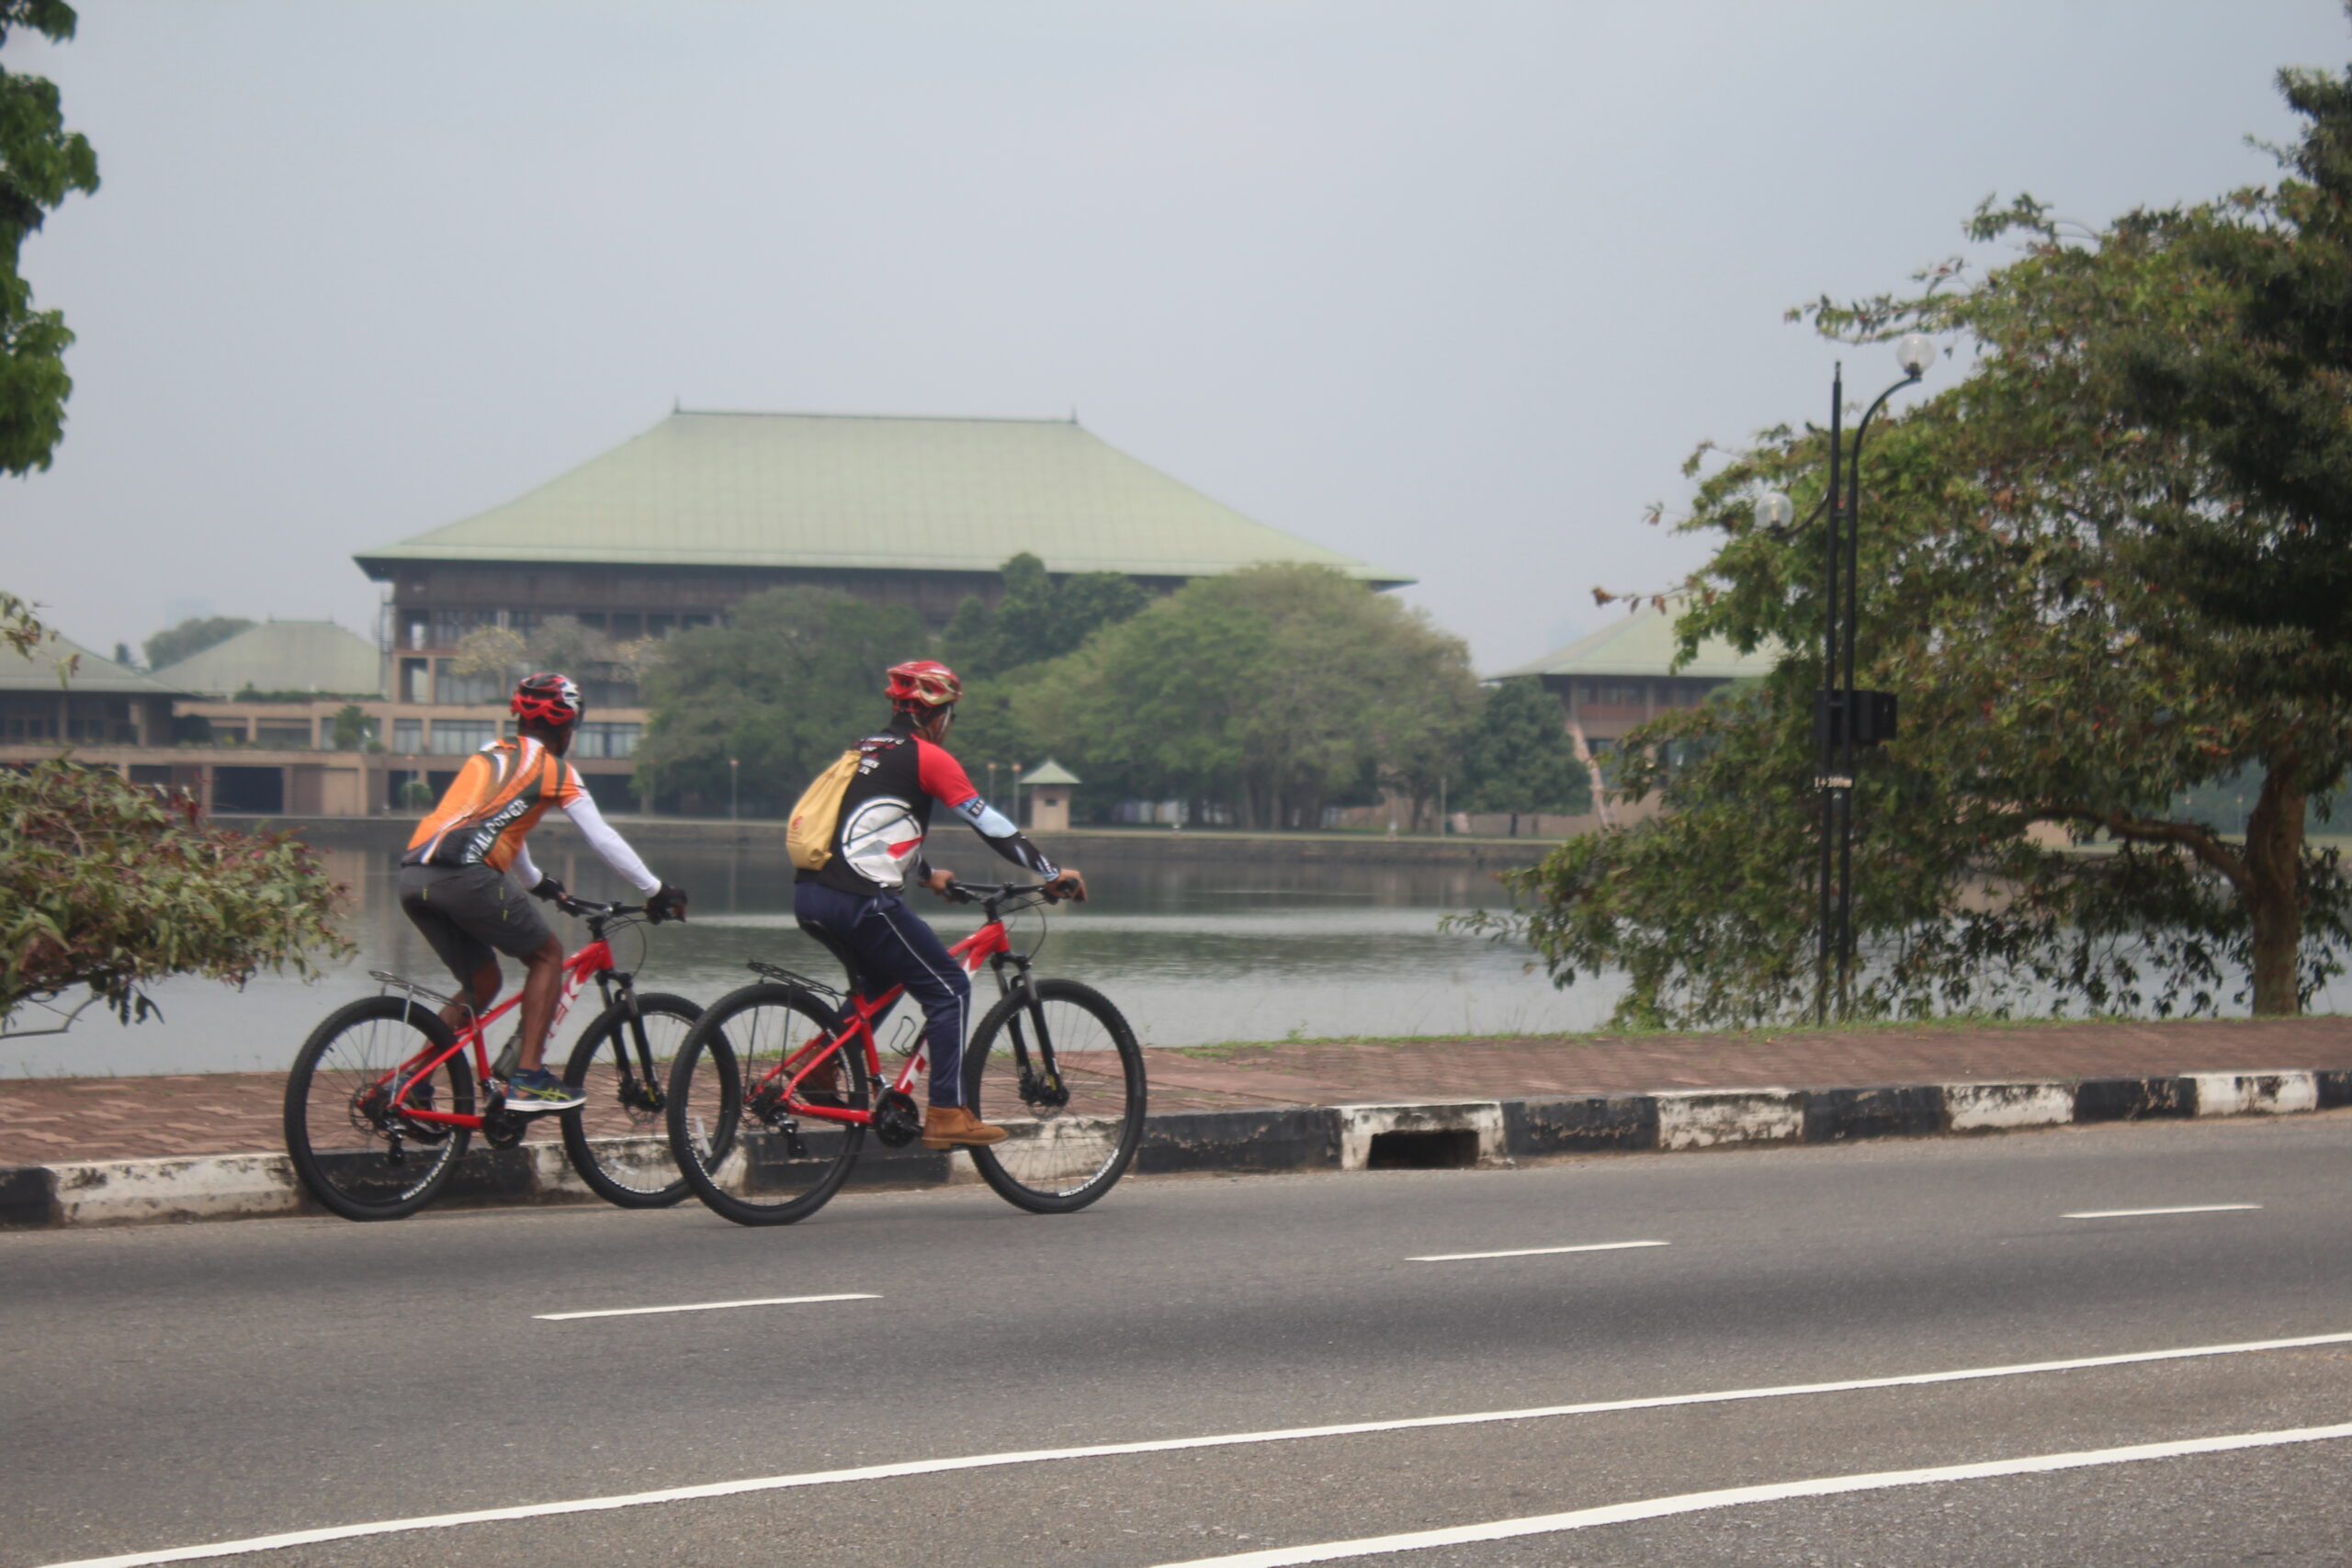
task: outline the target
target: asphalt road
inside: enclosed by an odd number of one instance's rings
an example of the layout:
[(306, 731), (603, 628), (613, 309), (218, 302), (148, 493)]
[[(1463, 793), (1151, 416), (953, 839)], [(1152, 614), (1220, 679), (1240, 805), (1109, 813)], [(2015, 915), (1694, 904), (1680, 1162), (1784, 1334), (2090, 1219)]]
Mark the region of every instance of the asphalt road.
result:
[[(0, 1235), (0, 1565), (43, 1564), (338, 1527), (900, 1463), (913, 1472), (311, 1542), (228, 1559), (254, 1563), (1158, 1564), (1362, 1541), (1358, 1562), (1434, 1564), (2342, 1563), (2352, 1552), (2352, 1113), (1803, 1150), (1589, 1159), (1515, 1170), (1133, 1181), (1081, 1216), (1024, 1216), (979, 1189), (844, 1198), (798, 1228), (741, 1231), (693, 1206), (651, 1215), (595, 1209), (438, 1214), (388, 1226), (301, 1220)], [(873, 1299), (563, 1319), (537, 1315), (849, 1292)], [(2165, 1351), (2192, 1355), (1888, 1385), (1884, 1380)], [(1170, 1447), (943, 1468), (924, 1461), (1142, 1443)], [(2336, 1342), (2222, 1354), (2212, 1348), (2323, 1335)], [(1825, 1496), (1741, 1492), (1791, 1482), (1850, 1486)], [(1630, 1401), (1645, 1405), (1497, 1419), (1494, 1413)], [(2068, 1469), (2018, 1473), (2013, 1461), (2093, 1454)], [(1476, 1527), (1488, 1538), (1426, 1544), (1418, 1532)], [(2260, 1446), (2198, 1452), (2202, 1440), (2251, 1435)], [(1264, 1437), (1351, 1422), (1372, 1430)], [(2207, 1212), (2071, 1218), (2152, 1207)]]

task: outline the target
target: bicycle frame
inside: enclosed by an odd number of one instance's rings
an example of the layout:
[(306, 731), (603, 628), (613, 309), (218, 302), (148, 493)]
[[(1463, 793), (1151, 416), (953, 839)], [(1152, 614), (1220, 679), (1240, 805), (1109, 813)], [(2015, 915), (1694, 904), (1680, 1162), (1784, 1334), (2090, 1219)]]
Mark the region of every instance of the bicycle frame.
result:
[[(485, 1038), (492, 1025), (522, 1002), (518, 993), (458, 1030), (456, 1041), (448, 1047), (418, 1053), (383, 1075), (377, 1082), (380, 1088), (398, 1078), (405, 1080), (385, 1111), (409, 1122), (480, 1130), (485, 1126), (485, 1115), (413, 1107), (407, 1102), (409, 1094), (418, 1084), (428, 1084), (444, 1063), (472, 1046), (478, 1082), (487, 1083), (492, 1075)], [(600, 934), (565, 960), (563, 977), (548, 1025), (548, 1037), (552, 1039), (572, 1005), (593, 979), (608, 1001), (614, 957), (608, 941)]]
[[(784, 1114), (864, 1126), (876, 1122), (876, 1111), (808, 1103), (797, 1093), (804, 1080), (840, 1051), (862, 1043), (869, 1079), (878, 1085), (882, 1082), (880, 1052), (873, 1025), (904, 995), (904, 987), (895, 987), (869, 1000), (852, 992), (843, 997), (842, 1022), (783, 1060), (743, 1090), (746, 1100), (789, 1072), (778, 1111)], [(1027, 973), (1027, 956), (1012, 953), (1003, 918), (993, 914), (977, 931), (948, 946), (948, 953), (976, 976), (985, 964), (994, 969), (1001, 994), (1010, 989), (1002, 973), (1007, 961)], [(928, 1052), (919, 1043), (885, 1093), (903, 1094), (926, 1066)]]

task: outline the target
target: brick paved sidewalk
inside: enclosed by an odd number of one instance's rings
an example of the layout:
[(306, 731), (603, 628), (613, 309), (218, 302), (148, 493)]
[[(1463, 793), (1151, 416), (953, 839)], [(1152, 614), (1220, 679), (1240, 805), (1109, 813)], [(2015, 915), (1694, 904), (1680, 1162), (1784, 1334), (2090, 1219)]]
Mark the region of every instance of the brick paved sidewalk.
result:
[[(2156, 1076), (2188, 1071), (2352, 1067), (2352, 1018), (2260, 1021), (1890, 1027), (1679, 1035), (1526, 1037), (1494, 1040), (1294, 1043), (1148, 1053), (1156, 1111), (1739, 1087), (1835, 1088), (1999, 1079)], [(83, 1160), (274, 1151), (281, 1146), (282, 1074), (219, 1074), (163, 1077), (0, 1080), (0, 1168)], [(553, 1122), (543, 1120), (533, 1137), (554, 1137)]]

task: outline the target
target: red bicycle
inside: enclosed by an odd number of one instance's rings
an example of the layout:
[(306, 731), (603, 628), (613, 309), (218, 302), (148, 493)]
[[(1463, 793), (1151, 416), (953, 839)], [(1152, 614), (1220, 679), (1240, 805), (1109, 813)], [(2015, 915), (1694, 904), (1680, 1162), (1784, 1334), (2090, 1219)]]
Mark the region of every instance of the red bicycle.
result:
[[(449, 998), (390, 973), (371, 971), (384, 991), (335, 1010), (316, 1028), (298, 1054), (287, 1085), (284, 1122), (288, 1152), (302, 1185), (322, 1203), (343, 1217), (363, 1221), (405, 1217), (432, 1201), (451, 1179), (473, 1133), (497, 1149), (520, 1143), (534, 1116), (506, 1109), (500, 1082), (510, 1066), (492, 1063), (484, 1040), (491, 1025), (519, 1005), (520, 993), (455, 1032), (437, 1014)], [(558, 907), (588, 923), (591, 941), (567, 960), (548, 1038), (584, 989), (594, 983), (605, 1004), (571, 1052), (563, 1080), (587, 1095), (587, 1104), (560, 1115), (561, 1134), (570, 1163), (591, 1190), (621, 1207), (650, 1208), (676, 1203), (687, 1191), (662, 1131), (666, 1068), (702, 1012), (694, 1002), (675, 995), (637, 992), (631, 972), (616, 967), (612, 940), (641, 929), (642, 908), (563, 898)]]
[[(713, 1003), (687, 1037), (671, 1069), (667, 1118), (672, 1153), (687, 1183), (709, 1208), (740, 1224), (788, 1224), (817, 1212), (848, 1179), (869, 1131), (888, 1148), (902, 1147), (920, 1136), (923, 1116), (910, 1089), (925, 1066), (919, 1044), (910, 1046), (886, 1089), (876, 1025), (903, 993), (898, 987), (870, 1000), (756, 960), (747, 966), (763, 978)], [(1128, 1168), (1142, 1134), (1147, 1091), (1141, 1052), (1126, 1021), (1102, 995), (1078, 982), (1034, 977), (1031, 953), (1013, 951), (1003, 918), (1048, 903), (1044, 886), (953, 884), (950, 897), (982, 905), (984, 924), (948, 949), (973, 974), (986, 964), (996, 978), (999, 998), (973, 1030), (962, 1066), (965, 1103), (1011, 1134), (1000, 1145), (969, 1150), (980, 1176), (1004, 1199), (1036, 1213), (1073, 1212), (1102, 1197)]]

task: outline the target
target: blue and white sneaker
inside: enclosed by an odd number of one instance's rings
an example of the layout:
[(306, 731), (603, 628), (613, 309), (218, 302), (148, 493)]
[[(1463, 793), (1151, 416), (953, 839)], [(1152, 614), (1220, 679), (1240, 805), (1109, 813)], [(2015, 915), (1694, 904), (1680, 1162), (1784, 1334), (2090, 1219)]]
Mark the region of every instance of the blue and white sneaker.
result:
[(577, 1109), (586, 1104), (585, 1097), (544, 1068), (516, 1071), (509, 1077), (505, 1099), (506, 1110), (520, 1113), (562, 1112)]

